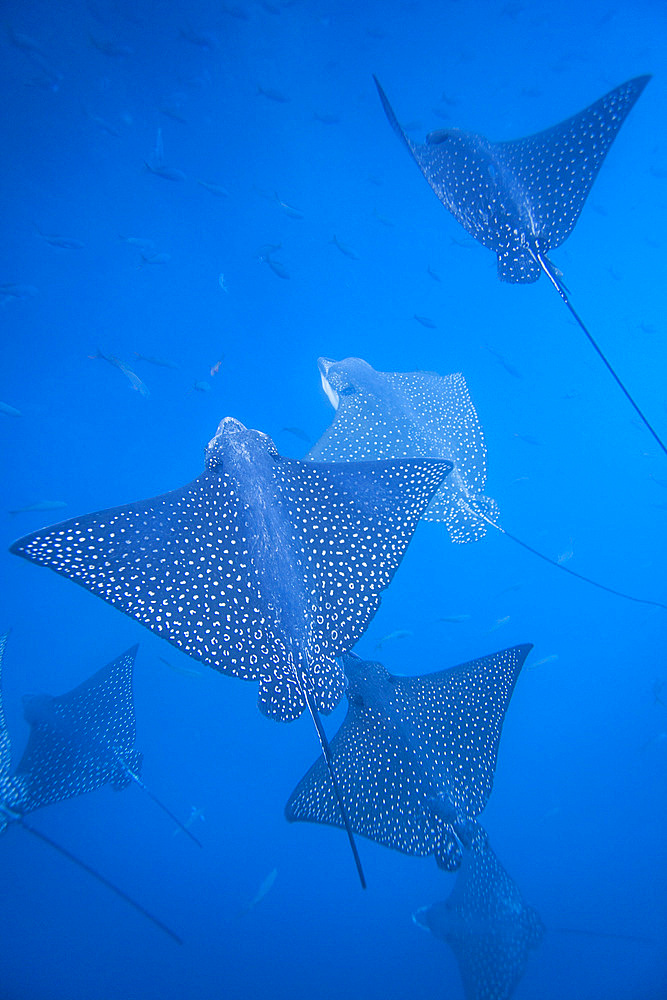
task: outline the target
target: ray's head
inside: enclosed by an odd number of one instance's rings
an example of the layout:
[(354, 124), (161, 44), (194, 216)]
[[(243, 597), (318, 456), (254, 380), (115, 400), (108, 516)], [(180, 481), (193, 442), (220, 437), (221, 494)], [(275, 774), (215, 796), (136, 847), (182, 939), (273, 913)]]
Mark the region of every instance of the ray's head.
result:
[(22, 700), (24, 717), (26, 722), (31, 726), (46, 725), (53, 721), (55, 716), (54, 702), (54, 698), (47, 694), (41, 694), (37, 695), (25, 695)]
[(278, 454), (271, 438), (262, 432), (247, 428), (237, 419), (228, 416), (221, 419), (215, 434), (208, 444), (206, 451), (206, 468), (210, 471), (214, 469), (223, 470), (232, 473), (241, 471), (245, 468), (264, 464)]
[(389, 705), (395, 690), (395, 678), (378, 662), (362, 660), (354, 654), (345, 654), (342, 658), (347, 684), (346, 693), (349, 702), (353, 705), (370, 710), (381, 710)]
[(448, 900), (419, 908), (412, 916), (413, 922), (419, 927), (446, 941), (452, 936), (452, 922)]
[(318, 364), (323, 388), (334, 409), (338, 409), (341, 397), (353, 396), (359, 393), (374, 394), (381, 385), (381, 376), (364, 360), (357, 358), (349, 358), (339, 361), (327, 358), (319, 357)]

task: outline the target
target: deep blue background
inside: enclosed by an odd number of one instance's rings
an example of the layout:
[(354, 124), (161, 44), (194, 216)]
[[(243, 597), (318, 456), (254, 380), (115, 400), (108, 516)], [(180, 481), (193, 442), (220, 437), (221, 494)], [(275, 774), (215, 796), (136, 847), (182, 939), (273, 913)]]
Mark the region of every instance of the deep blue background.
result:
[[(26, 692), (62, 693), (139, 640), (135, 690), (145, 781), (182, 816), (198, 805), (203, 852), (187, 842), (137, 789), (99, 792), (37, 813), (33, 822), (96, 865), (177, 929), (187, 941), (181, 950), (94, 883), (14, 828), (0, 845), (0, 997), (4, 1000), (201, 1000), (208, 998), (460, 997), (458, 973), (450, 950), (410, 923), (413, 909), (449, 895), (453, 881), (434, 865), (360, 842), (370, 890), (360, 892), (344, 837), (336, 831), (284, 822), (283, 803), (318, 751), (310, 722), (275, 726), (255, 710), (255, 689), (190, 661), (86, 592), (6, 553), (11, 540), (61, 515), (6, 513), (41, 499), (66, 501), (68, 516), (156, 494), (183, 484), (201, 471), (205, 445), (226, 413), (271, 434), (281, 452), (298, 457), (306, 447), (283, 427), (302, 427), (314, 440), (332, 418), (315, 366), (317, 355), (365, 357), (377, 370), (463, 371), (484, 427), (489, 455), (488, 494), (498, 499), (505, 527), (554, 557), (573, 550), (570, 567), (630, 593), (665, 601), (667, 466), (545, 280), (526, 287), (499, 284), (492, 255), (470, 242), (434, 197), (385, 121), (370, 74), (375, 71), (414, 139), (448, 121), (501, 140), (536, 131), (571, 115), (632, 75), (655, 73), (611, 151), (572, 237), (552, 258), (563, 271), (574, 302), (652, 421), (667, 435), (665, 294), (667, 19), (663, 3), (345, 2), (119, 3), (4, 3), (0, 45), (1, 281), (33, 286), (35, 293), (1, 305), (0, 399), (22, 411), (20, 420), (1, 415), (0, 554), (3, 588), (0, 627), (12, 627), (3, 676), (6, 713), (17, 759), (27, 735), (19, 698)], [(654, 699), (654, 684), (667, 680), (665, 612), (625, 602), (567, 578), (496, 534), (475, 545), (452, 546), (440, 525), (422, 525), (358, 652), (372, 657), (378, 639), (399, 628), (414, 634), (382, 648), (388, 669), (408, 673), (442, 668), (521, 641), (536, 644), (506, 718), (493, 797), (482, 819), (498, 855), (547, 925), (649, 936), (654, 947), (548, 933), (515, 995), (543, 1000), (657, 1000), (667, 995), (665, 794), (667, 707)], [(99, 347), (130, 362), (151, 391), (143, 399), (116, 368), (89, 358)], [(166, 181), (146, 171), (160, 128), (166, 164), (184, 171), (185, 181)], [(120, 236), (149, 238), (169, 262), (149, 265)], [(274, 866), (279, 876), (267, 897), (244, 918), (238, 914)], [(275, 255), (291, 276), (283, 281), (258, 259), (263, 244), (283, 244)], [(133, 362), (134, 350), (174, 361), (178, 371)], [(40, 233), (80, 239), (82, 249), (56, 249)], [(131, 48), (116, 58), (103, 54), (90, 38)], [(184, 38), (181, 29), (212, 34), (208, 49)], [(33, 38), (42, 54), (26, 53), (10, 31)], [(287, 217), (273, 194), (304, 212), (301, 221)], [(195, 182), (198, 178), (229, 190), (219, 199)], [(334, 234), (359, 256), (350, 260), (330, 243)], [(510, 376), (487, 348), (500, 353), (522, 376)], [(182, 675), (160, 663), (160, 656), (199, 675)], [(436, 618), (465, 614), (465, 624), (434, 624)], [(290, 99), (281, 103), (258, 93), (258, 85)], [(438, 329), (426, 330), (413, 314), (431, 316)], [(209, 381), (210, 392), (191, 391), (196, 380)], [(326, 724), (333, 734), (344, 707)], [(160, 111), (177, 107), (182, 123)]]

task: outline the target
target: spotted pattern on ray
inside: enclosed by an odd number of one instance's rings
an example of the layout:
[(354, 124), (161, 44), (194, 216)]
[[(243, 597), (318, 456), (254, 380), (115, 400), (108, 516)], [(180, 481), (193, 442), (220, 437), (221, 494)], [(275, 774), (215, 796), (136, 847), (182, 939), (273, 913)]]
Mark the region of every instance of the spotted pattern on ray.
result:
[(517, 886), (499, 862), (489, 846), (482, 850), (466, 853), (456, 878), (454, 889), (447, 900), (419, 910), (415, 915), (415, 922), (449, 944), (456, 957), (463, 983), (466, 1000), (509, 1000), (523, 975), (530, 951), (539, 947), (544, 935), (544, 927), (536, 911), (526, 905)]
[(5, 649), (9, 633), (0, 634), (0, 780), (8, 774), (11, 761), (11, 745), (4, 714), (4, 708), (2, 696), (2, 669)]
[(493, 143), (481, 135), (454, 129), (438, 130), (429, 134), (425, 144), (413, 144), (402, 130), (380, 84), (376, 82), (383, 106), (391, 125), (407, 146), (421, 171), (439, 199), (472, 237), (497, 254), (499, 279), (510, 282), (533, 282), (540, 276), (541, 267), (528, 248), (543, 255), (565, 240), (574, 227), (593, 183), (608, 151), (622, 124), (651, 77), (641, 76), (624, 83), (575, 116), (545, 131), (514, 141)]
[(397, 373), (378, 372), (358, 357), (337, 361), (320, 358), (318, 364), (327, 393), (337, 404), (334, 421), (305, 457), (316, 462), (360, 461), (414, 457), (445, 458), (455, 466), (436, 492), (423, 516), (425, 520), (444, 522), (453, 542), (464, 543), (482, 538), (488, 529), (480, 514), (497, 524), (499, 513), (496, 501), (482, 495), (486, 482), (486, 451), (482, 430), (463, 375), (458, 373), (443, 377), (431, 372)]
[[(460, 844), (454, 828), (455, 823), (437, 803), (446, 801), (463, 823), (480, 815), (490, 795), (504, 716), (519, 672), (532, 646), (526, 645), (511, 648), (441, 672), (414, 677), (394, 677), (379, 663), (363, 661), (352, 655), (344, 657), (349, 705), (346, 718), (330, 744), (344, 805), (354, 832), (409, 855), (434, 855), (440, 867), (453, 871), (460, 862)], [(286, 805), (287, 820), (341, 826), (340, 813), (325, 761), (320, 757), (297, 786)]]
[(12, 551), (50, 568), (84, 586), (186, 652), (227, 674), (259, 682), (259, 708), (267, 715), (288, 722), (303, 713), (307, 689), (317, 710), (328, 713), (343, 696), (343, 671), (334, 658), (349, 649), (365, 630), (398, 566), (423, 511), (452, 465), (444, 460), (413, 460), (316, 466), (280, 457), (269, 438), (225, 417), (209, 445), (205, 472), (189, 485), (156, 498), (70, 520), (27, 536), (12, 546)]
[(127, 787), (131, 780), (125, 769), (125, 764), (135, 773), (140, 772), (142, 755), (134, 749), (136, 729), (132, 690), (133, 668), (137, 650), (136, 645), (68, 693), (58, 697), (42, 695), (24, 699), (24, 713), (31, 730), (26, 748), (16, 770), (16, 777), (23, 780), (25, 791), (24, 811), (30, 811), (78, 795), (90, 792), (108, 783), (117, 788)]
[(26, 793), (25, 784), (22, 778), (10, 775), (11, 761), (11, 743), (5, 719), (2, 691), (2, 671), (4, 654), (9, 632), (0, 635), (0, 834), (4, 832), (16, 814), (20, 814), (25, 810), (26, 802)]

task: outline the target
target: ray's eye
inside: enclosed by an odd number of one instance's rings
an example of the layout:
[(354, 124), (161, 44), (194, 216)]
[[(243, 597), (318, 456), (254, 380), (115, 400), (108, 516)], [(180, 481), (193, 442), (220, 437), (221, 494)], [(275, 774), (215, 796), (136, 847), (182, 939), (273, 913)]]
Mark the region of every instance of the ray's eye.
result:
[(357, 392), (356, 388), (352, 385), (348, 384), (339, 390), (339, 396), (351, 396)]

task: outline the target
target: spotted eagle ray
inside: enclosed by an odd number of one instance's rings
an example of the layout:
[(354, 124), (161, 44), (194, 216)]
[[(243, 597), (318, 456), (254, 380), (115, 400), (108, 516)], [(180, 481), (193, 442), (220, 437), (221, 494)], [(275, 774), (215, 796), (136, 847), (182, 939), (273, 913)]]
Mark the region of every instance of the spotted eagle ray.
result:
[[(398, 566), (423, 511), (452, 465), (448, 461), (428, 460), (316, 465), (280, 457), (270, 437), (226, 416), (207, 447), (205, 472), (190, 484), (155, 498), (76, 518), (26, 536), (12, 546), (11, 551), (55, 570), (95, 593), (187, 653), (226, 674), (259, 682), (258, 706), (265, 715), (281, 721), (293, 721), (309, 708), (335, 785), (335, 776), (319, 712), (329, 713), (343, 696), (344, 674), (335, 658), (350, 649), (366, 628)], [(351, 830), (347, 830), (362, 884), (364, 880)]]
[[(413, 921), (450, 945), (459, 966), (466, 1000), (509, 1000), (523, 975), (531, 951), (539, 947), (547, 930), (536, 911), (526, 904), (518, 887), (486, 841), (469, 851), (465, 851), (453, 890), (447, 900), (419, 909), (413, 916)], [(547, 928), (551, 932), (654, 945), (650, 939), (631, 935), (569, 928)]]
[(486, 479), (486, 451), (481, 427), (463, 376), (459, 373), (443, 377), (431, 372), (397, 373), (378, 372), (360, 358), (349, 358), (339, 362), (319, 357), (318, 365), (324, 390), (336, 412), (334, 421), (305, 457), (316, 462), (341, 462), (420, 457), (445, 458), (453, 463), (452, 471), (441, 484), (423, 515), (424, 520), (443, 521), (453, 542), (468, 542), (485, 536), (487, 522), (495, 523), (500, 515), (496, 502), (483, 495)]
[(498, 278), (511, 283), (533, 283), (544, 272), (618, 385), (659, 446), (667, 455), (667, 448), (644, 414), (571, 304), (562, 276), (546, 255), (562, 244), (573, 230), (594, 181), (619, 130), (650, 78), (648, 74), (625, 82), (576, 115), (544, 131), (518, 140), (494, 143), (482, 135), (453, 128), (436, 130), (427, 135), (425, 143), (413, 143), (402, 129), (379, 81), (374, 77), (382, 105), (392, 127), (408, 149), (434, 193), (470, 235), (497, 255)]
[[(476, 818), (484, 808), (491, 792), (502, 725), (518, 674), (532, 646), (523, 644), (440, 672), (411, 677), (391, 675), (380, 663), (361, 660), (352, 653), (343, 658), (347, 680), (348, 712), (331, 745), (340, 791), (353, 831), (387, 847), (415, 856), (434, 856), (440, 868), (454, 871), (461, 862), (461, 846), (470, 847), (486, 840)], [(285, 808), (288, 821), (306, 821), (339, 827), (343, 825), (335, 792), (322, 756), (296, 786)]]
[[(0, 835), (13, 822), (84, 870), (108, 888), (180, 944), (182, 940), (166, 925), (99, 872), (26, 821), (25, 814), (40, 808), (96, 789), (108, 783), (120, 789), (133, 780), (120, 756), (109, 752), (112, 747), (126, 759), (133, 754), (132, 763), (138, 770), (141, 756), (131, 747), (134, 741), (134, 717), (129, 684), (136, 646), (64, 697), (49, 699), (47, 695), (29, 699), (25, 704), (27, 721), (31, 724), (31, 733), (24, 753), (13, 775), (11, 775), (11, 745), (4, 715), (1, 682), (2, 661), (9, 632), (0, 637)], [(87, 738), (82, 738), (87, 729), (98, 744), (93, 753)], [(126, 711), (129, 699), (130, 714)]]
[(531, 950), (538, 948), (543, 938), (545, 929), (536, 911), (526, 905), (517, 886), (499, 862), (487, 843), (482, 849), (465, 852), (452, 893), (447, 900), (420, 909), (412, 916), (415, 922), (446, 942), (454, 952), (461, 976), (466, 1000), (509, 1000), (523, 975)]
[(132, 689), (133, 672), (137, 649), (137, 644), (70, 692), (58, 697), (47, 695), (28, 696), (23, 699), (25, 721), (31, 726), (30, 738), (15, 774), (22, 779), (26, 795), (24, 807), (29, 812), (46, 805), (95, 790), (107, 783), (119, 790), (134, 782), (201, 848), (200, 840), (147, 787), (141, 778), (142, 754), (135, 749), (136, 723)]
[(306, 455), (308, 460), (336, 462), (407, 458), (443, 458), (453, 462), (453, 469), (437, 490), (423, 516), (424, 520), (443, 521), (453, 542), (464, 543), (481, 539), (490, 526), (542, 560), (578, 579), (614, 595), (631, 601), (666, 608), (661, 602), (631, 596), (593, 580), (539, 551), (500, 525), (497, 502), (483, 495), (486, 482), (486, 450), (481, 427), (462, 373), (443, 376), (433, 372), (390, 373), (376, 371), (363, 359), (349, 358), (339, 361), (321, 357), (317, 361), (323, 388), (336, 412), (332, 423)]

